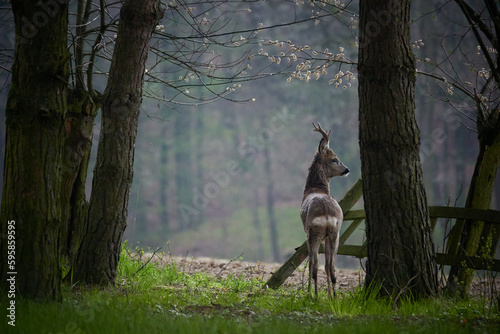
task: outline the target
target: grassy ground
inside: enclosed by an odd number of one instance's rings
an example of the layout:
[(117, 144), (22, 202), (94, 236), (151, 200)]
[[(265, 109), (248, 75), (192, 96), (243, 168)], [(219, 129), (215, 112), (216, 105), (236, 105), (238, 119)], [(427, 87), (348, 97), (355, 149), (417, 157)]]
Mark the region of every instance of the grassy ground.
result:
[(207, 333), (395, 333), (500, 333), (500, 315), (497, 306), (486, 299), (438, 299), (415, 302), (403, 300), (396, 306), (389, 300), (375, 299), (375, 294), (362, 289), (339, 292), (334, 300), (327, 300), (325, 291), (321, 291), (319, 301), (308, 299), (304, 290), (287, 288), (261, 291), (263, 280), (258, 278), (249, 280), (233, 276), (223, 279), (215, 278), (203, 273), (186, 274), (173, 263), (165, 267), (150, 263), (146, 264), (123, 251), (119, 267), (119, 276), (115, 287), (102, 290), (83, 288), (76, 284), (64, 286), (64, 299), (62, 303), (38, 303), (27, 301), (18, 301), (16, 309), (16, 328), (8, 327), (5, 318), (0, 325), (0, 333)]

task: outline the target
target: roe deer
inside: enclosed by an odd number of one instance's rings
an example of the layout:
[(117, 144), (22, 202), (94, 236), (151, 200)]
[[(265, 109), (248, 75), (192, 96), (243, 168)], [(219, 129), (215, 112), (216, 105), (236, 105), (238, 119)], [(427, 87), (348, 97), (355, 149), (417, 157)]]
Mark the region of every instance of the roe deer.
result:
[(317, 281), (318, 263), (318, 254), (320, 245), (324, 240), (325, 268), (327, 275), (328, 297), (332, 299), (332, 284), (333, 286), (333, 294), (335, 294), (335, 286), (336, 280), (334, 262), (338, 247), (339, 233), (343, 219), (343, 212), (336, 200), (330, 194), (329, 181), (332, 177), (346, 175), (349, 173), (349, 169), (339, 160), (337, 156), (329, 147), (329, 137), (331, 130), (325, 132), (317, 122), (317, 126), (313, 123), (314, 131), (320, 132), (323, 136), (320, 142), (315, 156), (309, 168), (309, 172), (306, 180), (300, 214), (307, 237), (307, 242), (309, 261), (309, 271), (308, 294), (312, 296), (311, 287), (311, 278), (314, 279), (315, 291), (315, 297), (318, 297)]

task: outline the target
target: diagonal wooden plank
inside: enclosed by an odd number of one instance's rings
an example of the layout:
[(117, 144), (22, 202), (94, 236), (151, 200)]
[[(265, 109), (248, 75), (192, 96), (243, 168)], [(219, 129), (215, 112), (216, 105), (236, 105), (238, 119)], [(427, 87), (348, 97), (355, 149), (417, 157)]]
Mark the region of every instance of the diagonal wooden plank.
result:
[[(284, 282), (301, 264), (308, 256), (307, 244), (305, 242), (297, 248), (295, 253), (275, 272), (265, 284), (264, 288), (278, 289)], [(362, 183), (359, 179), (346, 194), (339, 204), (344, 212), (348, 212), (362, 196)]]
[(361, 219), (365, 219), (365, 211), (363, 210), (350, 210), (344, 214), (344, 221), (354, 220)]
[(342, 234), (339, 239), (339, 245), (343, 245), (356, 229), (364, 220), (365, 219), (356, 219), (358, 220), (354, 220), (349, 226)]

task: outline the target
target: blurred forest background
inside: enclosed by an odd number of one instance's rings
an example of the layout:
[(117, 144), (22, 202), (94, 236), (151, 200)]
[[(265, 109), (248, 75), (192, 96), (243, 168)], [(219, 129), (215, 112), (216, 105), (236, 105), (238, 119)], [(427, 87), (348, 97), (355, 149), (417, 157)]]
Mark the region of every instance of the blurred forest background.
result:
[[(164, 76), (164, 85), (153, 79), (146, 83), (136, 147), (134, 180), (129, 205), (128, 225), (124, 237), (131, 246), (160, 247), (173, 255), (233, 258), (241, 255), (246, 260), (281, 262), (305, 240), (299, 212), (306, 175), (320, 138), (312, 130), (311, 122), (319, 121), (325, 129), (332, 129), (331, 146), (351, 172), (348, 177), (331, 180), (332, 195), (338, 199), (361, 177), (358, 138), (358, 107), (356, 71), (357, 47), (357, 2), (349, 3), (345, 11), (311, 20), (317, 10), (305, 4), (299, 5), (292, 1), (221, 2), (218, 8), (203, 14), (204, 4), (193, 5), (201, 20), (226, 22), (220, 31), (241, 31), (239, 40), (232, 35), (232, 46), (215, 46), (220, 63), (237, 63), (246, 79), (227, 86), (224, 97), (211, 102), (202, 101), (208, 88), (194, 85), (198, 77), (175, 60), (158, 63), (153, 55), (148, 60), (148, 78)], [(421, 156), (429, 205), (463, 206), (478, 152), (475, 117), (465, 97), (425, 75), (419, 75), (416, 87), (416, 112), (421, 134)], [(459, 75), (461, 80), (475, 82), (478, 73), (470, 69), (469, 60), (482, 61), (464, 18), (453, 2), (419, 0), (412, 4), (412, 36), (418, 69), (442, 77)], [(294, 61), (290, 44), (303, 47), (302, 52), (338, 55), (346, 62), (334, 66), (318, 77), (290, 79), (302, 60)], [(9, 84), (11, 58), (3, 52), (0, 70), (0, 137), (5, 139), (5, 107)], [(188, 30), (183, 19), (168, 11), (157, 31), (180, 37)], [(7, 3), (1, 3), (2, 24), (0, 38), (3, 50), (13, 50), (13, 29)], [(95, 161), (100, 121), (98, 116), (94, 129), (92, 161)], [(500, 209), (500, 186), (497, 179), (492, 209)], [(341, 267), (356, 265), (358, 260), (340, 257), (337, 264)], [(103, 91), (105, 80), (95, 79), (95, 88)], [(0, 158), (4, 156), (4, 140), (0, 144)], [(356, 237), (360, 242), (364, 237), (362, 229)], [(89, 174), (87, 187), (90, 192), (92, 178)], [(184, 45), (173, 45), (181, 53)], [(258, 34), (247, 32), (262, 27)], [(436, 245), (443, 242), (436, 237)]]

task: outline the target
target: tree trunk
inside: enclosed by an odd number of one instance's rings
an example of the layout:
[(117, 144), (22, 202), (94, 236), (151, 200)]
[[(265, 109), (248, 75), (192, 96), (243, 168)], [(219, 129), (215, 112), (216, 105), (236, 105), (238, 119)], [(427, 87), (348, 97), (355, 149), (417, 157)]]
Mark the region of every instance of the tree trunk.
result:
[[(500, 112), (497, 105), (492, 103), (490, 107), (485, 108), (486, 104), (476, 100), (477, 112), (477, 118), (476, 123), (480, 150), (477, 158), (466, 201), (466, 208), (489, 209), (491, 204), (497, 172), (500, 165)], [(476, 255), (492, 258), (496, 251), (495, 247), (500, 237), (500, 230), (491, 223), (466, 221), (456, 221), (448, 241), (448, 253), (471, 256)], [(494, 84), (486, 84), (483, 89), (498, 89), (500, 82), (500, 58), (496, 57), (492, 59), (485, 46), (486, 37), (492, 45), (494, 49), (498, 49), (498, 34), (500, 27), (498, 20), (499, 12), (497, 3), (493, 1), (485, 1), (487, 10), (484, 14), (492, 18), (493, 25), (487, 26), (474, 25), (478, 16), (482, 17), (483, 13), (476, 13), (466, 2), (457, 0), (457, 4), (471, 26), (475, 38), (484, 54), (490, 70)], [(446, 287), (448, 291), (456, 292), (466, 296), (476, 271), (462, 266), (458, 267), (454, 266), (450, 270)], [(483, 30), (481, 35), (478, 30)]]
[[(0, 261), (1, 285), (6, 288), (6, 272), (16, 272), (16, 289), (19, 296), (36, 299), (61, 300), (61, 235), (63, 228), (63, 215), (60, 197), (62, 188), (61, 173), (63, 166), (64, 140), (64, 119), (67, 107), (67, 88), (69, 52), (67, 46), (67, 25), (68, 7), (66, 3), (57, 2), (50, 10), (50, 16), (30, 1), (13, 1), (12, 5), (15, 21), (16, 37), (15, 58), (12, 70), (12, 81), (6, 108), (6, 144), (3, 191), (0, 217), (2, 234), (7, 236), (7, 222), (10, 221), (15, 228), (15, 266), (7, 266), (7, 261)], [(12, 241), (2, 237), (0, 241), (2, 257), (7, 255), (7, 244), (12, 247)]]
[[(197, 185), (196, 185), (198, 189), (202, 189), (205, 185), (204, 174), (204, 150), (206, 149), (204, 143), (205, 126), (204, 113), (199, 110), (195, 115), (195, 134), (196, 142), (194, 146), (194, 157), (193, 162), (195, 166)], [(204, 208), (200, 208), (198, 218), (196, 223), (197, 227), (203, 225), (205, 218), (205, 213)]]
[[(466, 201), (465, 207), (469, 208), (484, 209), (489, 209), (491, 204), (497, 172), (500, 165), (500, 121), (496, 110), (497, 116), (491, 116), (489, 120), (477, 120), (478, 127), (480, 150), (477, 158)], [(457, 221), (450, 235), (448, 253), (470, 256), (476, 255), (479, 250), (482, 255), (493, 257), (496, 251), (495, 246), (498, 242), (500, 230), (490, 223), (466, 221)], [(461, 266), (459, 267), (453, 266), (450, 270), (447, 283), (447, 290), (454, 293), (458, 293), (464, 296), (467, 294), (475, 274), (475, 270)], [(491, 237), (490, 246), (487, 241)]]
[(415, 63), (410, 41), (410, 0), (395, 2), (361, 0), (360, 5), (359, 85), (360, 108), (359, 134), (363, 181), (363, 192), (366, 214), (366, 230), (368, 242), (368, 256), (366, 285), (377, 284), (382, 285), (381, 294), (394, 296), (407, 295), (418, 297), (433, 295), (437, 292), (437, 273), (426, 196), (423, 184), (419, 152), (419, 131), (415, 118), (414, 88), (415, 84)]
[(264, 157), (264, 167), (266, 175), (267, 191), (267, 197), (266, 204), (269, 222), (270, 236), (273, 257), (273, 261), (280, 262), (281, 258), (279, 248), (279, 242), (276, 217), (274, 206), (274, 180), (272, 176), (271, 161), (271, 156), (269, 148), (269, 145), (265, 145), (263, 149)]
[(133, 175), (134, 148), (139, 117), (146, 62), (154, 29), (163, 14), (159, 0), (149, 0), (138, 2), (129, 0), (124, 3), (120, 13), (120, 22), (107, 86), (103, 96), (102, 109), (102, 118), (96, 165), (94, 171), (93, 185), (85, 235), (74, 265), (73, 281), (104, 286), (115, 281), (117, 268), (120, 256), (122, 236), (126, 226), (128, 202)]
[(163, 126), (161, 134), (162, 140), (160, 152), (160, 169), (161, 173), (160, 178), (160, 194), (159, 198), (160, 202), (160, 209), (161, 229), (162, 233), (166, 234), (170, 232), (169, 203), (168, 197), (169, 181), (170, 176), (168, 170), (169, 156), (170, 146), (168, 134), (168, 125), (166, 122)]
[(82, 88), (80, 88), (69, 93), (68, 102), (68, 112), (66, 113), (65, 124), (66, 135), (65, 139), (63, 157), (61, 203), (63, 210), (62, 254), (72, 263), (79, 247), (85, 230), (85, 224), (88, 211), (88, 204), (86, 200), (85, 189), (89, 161), (91, 152), (94, 121), (100, 106), (99, 102), (100, 98), (97, 94), (91, 95)]
[[(186, 112), (177, 114), (175, 119), (174, 128), (175, 148), (174, 146), (175, 166), (176, 198), (177, 199), (179, 230), (186, 230), (195, 226), (199, 218), (200, 212), (204, 209), (205, 203), (194, 208), (193, 181), (192, 145), (191, 141), (192, 137), (191, 130), (191, 120), (190, 113)], [(198, 191), (203, 192), (203, 187)]]
[(257, 252), (256, 252), (258, 260), (262, 260), (264, 256), (263, 251), (263, 245), (261, 225), (259, 218), (259, 203), (260, 205), (257, 183), (249, 180), (250, 187), (253, 197), (251, 202), (252, 206), (251, 209), (252, 213), (252, 217), (253, 227), (255, 232)]
[(75, 65), (71, 72), (74, 79), (74, 86), (68, 95), (68, 109), (65, 120), (66, 137), (64, 146), (63, 159), (61, 204), (63, 208), (63, 229), (62, 254), (72, 264), (77, 251), (80, 246), (81, 239), (85, 230), (86, 217), (88, 212), (88, 205), (85, 194), (85, 188), (89, 161), (91, 153), (94, 121), (100, 106), (101, 95), (93, 89), (91, 77), (92, 73), (88, 73), (87, 83), (84, 79), (85, 70), (92, 72), (94, 57), (90, 56), (88, 61), (85, 60), (84, 46), (89, 43), (88, 26), (90, 11), (91, 1), (78, 0), (76, 17), (76, 34), (73, 39), (74, 47), (74, 59)]

